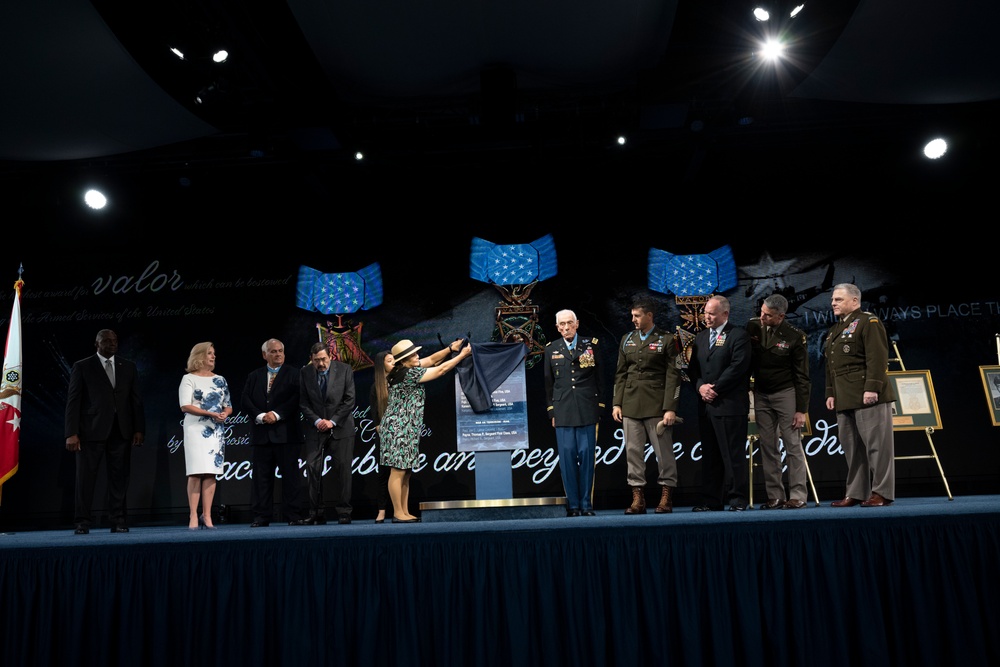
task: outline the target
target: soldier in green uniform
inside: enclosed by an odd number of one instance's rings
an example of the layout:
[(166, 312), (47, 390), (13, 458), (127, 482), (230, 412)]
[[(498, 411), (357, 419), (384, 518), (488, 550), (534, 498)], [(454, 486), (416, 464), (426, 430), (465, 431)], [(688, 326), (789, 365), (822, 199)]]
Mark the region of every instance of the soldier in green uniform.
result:
[[(756, 417), (767, 500), (760, 509), (797, 509), (805, 507), (807, 498), (807, 471), (800, 430), (805, 423), (811, 389), (806, 333), (784, 320), (789, 302), (780, 294), (772, 294), (763, 301), (760, 317), (750, 319), (746, 327), (751, 339), (751, 372), (753, 379), (754, 408)], [(779, 450), (779, 431), (783, 442), (788, 470), (788, 492), (786, 496), (782, 476), (782, 462)]]
[(884, 327), (876, 315), (860, 310), (861, 292), (856, 285), (844, 283), (834, 287), (832, 295), (832, 310), (838, 321), (828, 332), (824, 345), (826, 364), (826, 407), (837, 412), (839, 438), (848, 466), (845, 498), (831, 503), (835, 507), (859, 506), (889, 506), (895, 498), (894, 449), (891, 405), (896, 400), (888, 375), (888, 340)]
[(672, 426), (675, 422), (680, 390), (680, 371), (677, 365), (678, 346), (673, 335), (654, 324), (654, 310), (652, 302), (641, 300), (632, 305), (631, 314), (634, 329), (620, 340), (615, 377), (612, 417), (623, 426), (627, 465), (627, 482), (632, 490), (632, 503), (625, 514), (646, 514), (644, 490), (646, 482), (645, 444), (652, 443), (658, 466), (658, 482), (661, 487), (661, 496), (656, 513), (672, 513), (672, 494), (678, 482), (677, 466), (673, 450)]

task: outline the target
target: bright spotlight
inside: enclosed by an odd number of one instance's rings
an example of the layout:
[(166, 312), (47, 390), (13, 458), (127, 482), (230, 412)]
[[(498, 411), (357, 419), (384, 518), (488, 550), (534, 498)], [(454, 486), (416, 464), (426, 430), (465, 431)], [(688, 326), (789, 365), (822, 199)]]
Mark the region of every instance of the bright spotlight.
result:
[(91, 208), (97, 210), (103, 209), (107, 205), (107, 200), (104, 194), (96, 190), (92, 189), (85, 192), (84, 199), (85, 203)]
[(223, 63), (227, 61), (228, 57), (228, 53), (225, 49), (221, 49), (213, 54), (212, 58), (215, 63)]
[(178, 59), (183, 60), (185, 59), (184, 56), (183, 52), (179, 49), (175, 47), (170, 47), (170, 52), (174, 54)]
[(927, 143), (924, 148), (924, 155), (930, 159), (937, 159), (943, 156), (946, 152), (948, 147), (947, 143), (944, 139), (938, 138)]
[(625, 136), (621, 135), (619, 136), (618, 136), (616, 141), (618, 145), (623, 146), (627, 143), (627, 140)]
[(769, 60), (776, 60), (780, 58), (782, 53), (784, 50), (784, 45), (777, 41), (773, 40), (770, 40), (764, 44), (761, 50), (761, 53), (763, 57)]
[(768, 11), (761, 7), (755, 7), (753, 10), (753, 15), (757, 21), (761, 22), (765, 22), (769, 20), (770, 16)]
[(799, 4), (793, 8), (789, 14), (790, 18), (794, 18), (804, 9), (804, 4)]
[(357, 151), (355, 154), (355, 160), (357, 161), (361, 161), (364, 159), (364, 155), (361, 151)]

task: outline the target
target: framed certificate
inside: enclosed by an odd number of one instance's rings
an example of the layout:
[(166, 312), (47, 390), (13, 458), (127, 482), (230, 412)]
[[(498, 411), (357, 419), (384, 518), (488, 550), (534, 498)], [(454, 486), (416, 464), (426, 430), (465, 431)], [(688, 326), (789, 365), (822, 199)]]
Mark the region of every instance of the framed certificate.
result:
[(893, 429), (897, 431), (934, 429), (939, 431), (942, 427), (930, 372), (926, 370), (916, 371), (891, 371), (887, 374), (893, 386), (896, 399), (892, 409)]

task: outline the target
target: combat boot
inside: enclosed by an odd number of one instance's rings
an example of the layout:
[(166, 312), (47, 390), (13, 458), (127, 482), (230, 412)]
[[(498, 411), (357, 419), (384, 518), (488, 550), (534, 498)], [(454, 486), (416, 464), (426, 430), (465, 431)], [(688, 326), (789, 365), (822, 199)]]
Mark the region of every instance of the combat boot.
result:
[(643, 487), (632, 487), (632, 493), (633, 497), (631, 506), (625, 510), (625, 514), (629, 515), (646, 513), (646, 506)]
[(660, 501), (654, 512), (656, 513), (672, 513), (672, 489), (666, 486), (662, 486), (662, 492)]

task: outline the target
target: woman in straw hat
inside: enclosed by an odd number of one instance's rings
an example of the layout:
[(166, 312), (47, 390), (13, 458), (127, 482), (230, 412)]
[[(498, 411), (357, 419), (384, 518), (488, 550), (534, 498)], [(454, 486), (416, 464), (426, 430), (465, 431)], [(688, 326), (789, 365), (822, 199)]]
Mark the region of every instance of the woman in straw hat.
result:
[[(390, 467), (388, 489), (393, 507), (393, 523), (412, 523), (420, 520), (408, 512), (409, 480), (419, 455), (419, 442), (423, 421), (425, 394), (424, 383), (443, 376), (457, 366), (459, 362), (471, 353), (471, 346), (460, 339), (453, 342), (446, 348), (423, 359), (417, 354), (421, 348), (405, 338), (392, 347), (391, 353), (394, 359), (394, 366), (388, 377), (389, 393), (387, 406), (382, 416), (380, 429), (381, 451), (380, 465)], [(451, 357), (457, 351), (457, 356)]]

